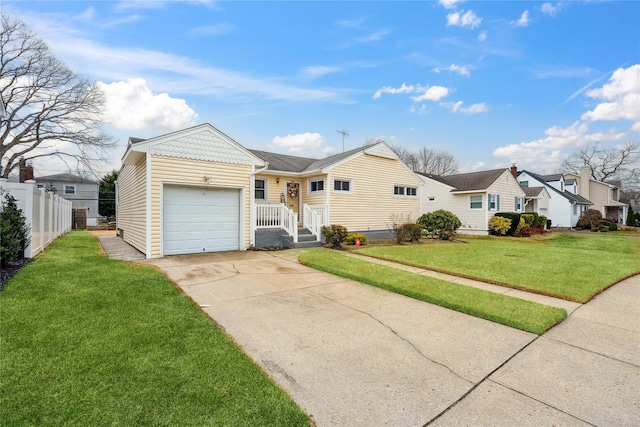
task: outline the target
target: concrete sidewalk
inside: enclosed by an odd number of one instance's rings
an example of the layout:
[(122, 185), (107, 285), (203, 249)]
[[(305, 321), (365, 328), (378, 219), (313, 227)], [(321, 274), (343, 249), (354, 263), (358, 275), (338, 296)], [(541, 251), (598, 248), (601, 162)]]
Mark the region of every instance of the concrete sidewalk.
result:
[(640, 424), (640, 276), (632, 277), (608, 289), (587, 304), (565, 307), (572, 314), (563, 322), (541, 337), (311, 269), (297, 263), (298, 250), (275, 252), (236, 252), (201, 254), (140, 261), (158, 266), (235, 339), (237, 343), (314, 418), (319, 426), (460, 426), (514, 426), (564, 425), (631, 426)]

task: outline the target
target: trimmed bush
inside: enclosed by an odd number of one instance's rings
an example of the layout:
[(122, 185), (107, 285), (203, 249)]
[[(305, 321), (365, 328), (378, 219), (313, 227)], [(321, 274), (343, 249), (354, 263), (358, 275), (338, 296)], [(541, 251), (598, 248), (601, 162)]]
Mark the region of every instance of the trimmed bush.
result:
[(329, 226), (323, 226), (321, 230), (323, 236), (326, 242), (332, 246), (332, 248), (337, 249), (341, 248), (341, 245), (345, 240), (348, 234), (346, 227), (339, 225), (333, 224)]
[(422, 235), (422, 226), (411, 221), (410, 215), (405, 216), (401, 215), (394, 215), (390, 215), (388, 224), (389, 230), (395, 238), (397, 243), (401, 244), (406, 241), (418, 241)]
[(522, 214), (521, 215), (521, 220), (524, 220), (524, 223), (528, 226), (535, 226), (536, 218), (537, 213), (535, 216), (533, 213), (524, 213)]
[(16, 199), (11, 194), (7, 192), (4, 197), (4, 201), (0, 203), (0, 237), (0, 266), (4, 267), (9, 264), (24, 256), (24, 251), (30, 242), (30, 230), (26, 223), (26, 219), (22, 213), (22, 210), (18, 208)]
[(599, 228), (599, 223), (602, 219), (602, 216), (601, 212), (595, 209), (589, 209), (584, 211), (579, 220), (578, 225), (585, 229), (590, 229)]
[(511, 220), (505, 217), (493, 216), (489, 222), (489, 229), (492, 234), (500, 236), (505, 236), (511, 227)]
[(506, 235), (513, 236), (514, 236), (518, 226), (519, 227), (521, 214), (516, 212), (500, 212), (495, 214), (495, 216), (507, 218), (511, 220), (511, 225), (509, 230)]
[(442, 240), (454, 240), (456, 235), (456, 231), (462, 224), (458, 217), (450, 211), (442, 210), (439, 210), (427, 213), (422, 215), (417, 221), (418, 224), (422, 225), (428, 234), (437, 235)]
[(358, 233), (352, 233), (348, 234), (344, 242), (348, 245), (354, 245), (356, 241), (356, 240), (360, 240), (360, 242), (363, 246), (366, 242), (367, 238), (364, 234)]
[(610, 222), (608, 227), (609, 231), (618, 231), (618, 225), (614, 222)]

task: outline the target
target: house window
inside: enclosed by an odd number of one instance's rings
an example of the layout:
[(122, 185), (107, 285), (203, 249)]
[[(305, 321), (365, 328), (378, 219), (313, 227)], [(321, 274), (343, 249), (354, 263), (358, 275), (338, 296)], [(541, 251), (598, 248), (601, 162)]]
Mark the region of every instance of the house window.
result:
[(336, 191), (340, 191), (347, 192), (351, 191), (351, 184), (350, 186), (351, 181), (349, 180), (336, 180), (338, 179), (334, 180), (334, 190)]
[(256, 200), (265, 200), (266, 192), (266, 185), (265, 180), (261, 179), (256, 179), (255, 182), (255, 196), (254, 196)]
[(482, 206), (483, 196), (470, 196), (469, 199), (470, 205), (470, 209), (482, 209)]
[(310, 184), (310, 189), (309, 187), (310, 192), (323, 192), (324, 190), (324, 180), (317, 180), (313, 181), (310, 181), (309, 186)]
[(45, 184), (37, 184), (37, 188), (40, 189), (45, 188), (44, 185)]
[(74, 185), (64, 185), (64, 194), (67, 195), (75, 195), (76, 193), (76, 186)]
[(436, 197), (434, 196), (428, 196), (427, 199), (428, 202), (434, 202), (436, 201)]
[(500, 209), (499, 202), (499, 195), (496, 195), (488, 194), (488, 206), (489, 210), (498, 210)]
[(528, 186), (529, 182), (527, 181), (521, 181), (520, 184), (521, 187), (524, 188), (528, 188), (529, 184)]
[(515, 210), (518, 211), (523, 211), (524, 199), (521, 197), (515, 197)]
[(404, 196), (415, 197), (417, 194), (417, 189), (416, 187), (394, 186), (394, 195)]

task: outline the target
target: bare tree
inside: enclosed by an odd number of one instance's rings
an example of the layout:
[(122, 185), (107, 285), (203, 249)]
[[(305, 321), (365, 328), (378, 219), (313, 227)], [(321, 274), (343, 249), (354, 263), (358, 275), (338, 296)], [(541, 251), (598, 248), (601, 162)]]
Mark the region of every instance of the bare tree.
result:
[(431, 148), (423, 147), (418, 150), (417, 155), (419, 165), (417, 171), (435, 175), (449, 175), (454, 174), (458, 171), (459, 163), (457, 159), (452, 155), (444, 151), (437, 151)]
[(113, 146), (114, 140), (100, 130), (104, 95), (96, 85), (75, 74), (53, 55), (45, 42), (30, 30), (24, 23), (1, 13), (0, 52), (0, 92), (6, 108), (6, 114), (0, 118), (0, 152), (2, 177), (6, 178), (17, 165), (20, 158), (28, 160), (48, 156), (56, 156), (66, 161), (76, 161), (76, 168), (83, 166), (90, 169), (95, 162), (101, 160), (104, 154), (104, 149)]
[(589, 144), (583, 148), (577, 150), (563, 162), (563, 170), (567, 173), (580, 174), (581, 167), (586, 166), (590, 167), (590, 174), (593, 179), (604, 182), (609, 181), (618, 180), (622, 182), (623, 198), (637, 198), (640, 193), (640, 142), (627, 141), (623, 146), (606, 149), (600, 147), (600, 143)]
[(419, 168), (419, 160), (416, 154), (402, 146), (397, 144), (393, 144), (390, 148), (394, 151), (401, 161), (414, 171), (417, 171)]

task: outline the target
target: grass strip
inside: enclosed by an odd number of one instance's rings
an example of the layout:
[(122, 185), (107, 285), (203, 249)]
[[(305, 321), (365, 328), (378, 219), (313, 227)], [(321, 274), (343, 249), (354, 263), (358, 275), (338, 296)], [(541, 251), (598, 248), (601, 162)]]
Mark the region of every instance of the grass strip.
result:
[(306, 414), (203, 313), (166, 278), (154, 268), (110, 260), (99, 254), (99, 243), (88, 232), (72, 232), (58, 240), (11, 279), (0, 294), (0, 318), (2, 326), (0, 334), (0, 417), (3, 425), (73, 426), (102, 425), (210, 426), (309, 426), (309, 420)]
[(640, 239), (626, 237), (618, 235), (567, 234), (553, 233), (544, 237), (522, 239), (487, 236), (474, 238), (463, 237), (466, 243), (454, 243), (374, 247), (359, 249), (357, 253), (428, 269), (525, 290), (568, 300), (584, 303), (603, 290), (623, 279), (640, 272)]
[(495, 293), (489, 291), (461, 285), (350, 257), (338, 251), (318, 248), (309, 250), (299, 256), (300, 262), (313, 268), (427, 302), (539, 335), (567, 317), (566, 310)]

